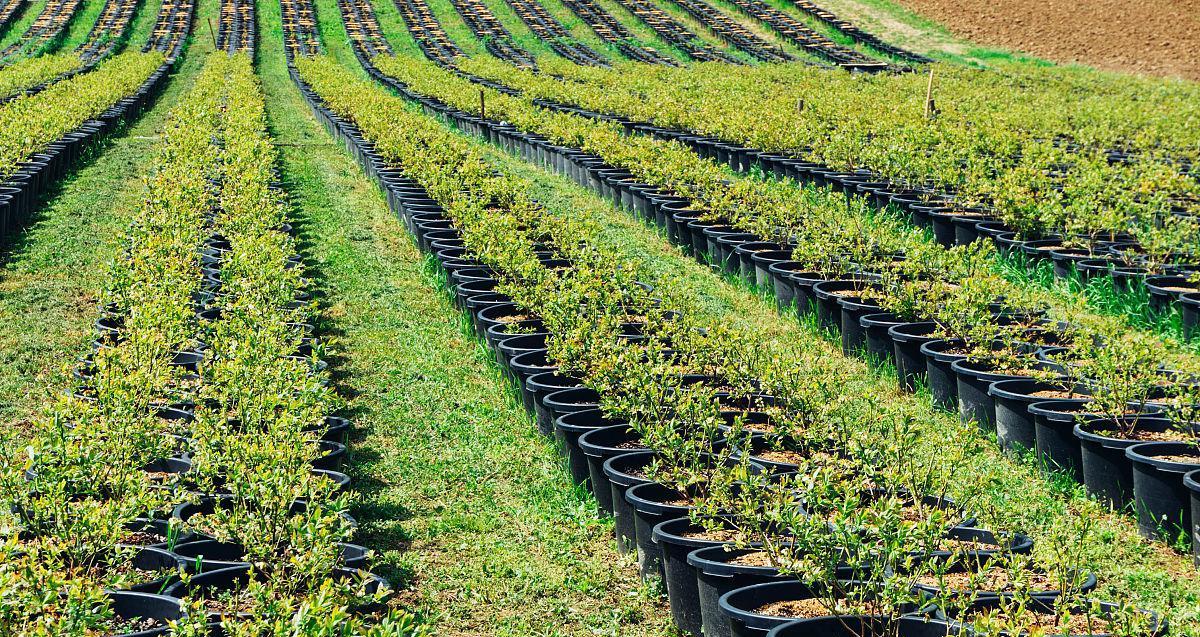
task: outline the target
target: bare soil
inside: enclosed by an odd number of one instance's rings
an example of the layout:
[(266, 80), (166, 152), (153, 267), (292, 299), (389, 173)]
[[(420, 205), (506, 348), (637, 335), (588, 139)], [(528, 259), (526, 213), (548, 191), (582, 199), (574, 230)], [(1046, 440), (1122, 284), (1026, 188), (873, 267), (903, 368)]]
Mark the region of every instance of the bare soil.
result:
[(980, 43), (1014, 49), (1059, 62), (1078, 62), (1109, 70), (1135, 72), (1200, 80), (1200, 0), (1148, 0), (1132, 3), (1121, 0), (898, 0), (902, 6), (945, 25), (956, 35)]

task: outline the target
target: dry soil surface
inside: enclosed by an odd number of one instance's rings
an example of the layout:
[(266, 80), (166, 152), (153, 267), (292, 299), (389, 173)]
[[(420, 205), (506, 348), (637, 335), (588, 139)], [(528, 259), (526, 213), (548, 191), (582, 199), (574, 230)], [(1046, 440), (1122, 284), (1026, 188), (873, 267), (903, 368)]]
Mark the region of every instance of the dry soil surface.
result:
[(1110, 70), (1129, 71), (1200, 80), (1200, 0), (985, 0), (899, 0), (906, 8), (944, 24), (957, 35), (973, 41), (1017, 50), (1059, 62), (1078, 62)]

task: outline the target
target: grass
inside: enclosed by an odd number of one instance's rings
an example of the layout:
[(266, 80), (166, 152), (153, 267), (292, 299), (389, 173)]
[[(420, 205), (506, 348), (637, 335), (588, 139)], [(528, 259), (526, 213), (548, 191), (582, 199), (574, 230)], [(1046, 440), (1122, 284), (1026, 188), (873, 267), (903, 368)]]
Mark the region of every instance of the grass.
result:
[(387, 209), (381, 193), (312, 118), (286, 73), (280, 45), (278, 4), (260, 3), (261, 71), (267, 96), (271, 131), (280, 145), (282, 176), (295, 205), (296, 224), (305, 240), (304, 252), (326, 304), (319, 329), (340, 339), (337, 383), (356, 422), (353, 471), (360, 501), (354, 512), (362, 524), (361, 542), (382, 552), (377, 571), (403, 586), (400, 603), (415, 611), (441, 635), (671, 635), (665, 602), (640, 586), (632, 560), (615, 554), (610, 523), (596, 519), (593, 499), (573, 487), (552, 444), (539, 436), (491, 357), (467, 331), (465, 320), (447, 299), (437, 276)]
[[(65, 385), (70, 365), (91, 337), (97, 292), (104, 286), (108, 263), (117, 256), (122, 236), (140, 202), (141, 176), (152, 153), (156, 135), (168, 112), (198, 70), (202, 52), (212, 47), (205, 39), (193, 42), (167, 89), (152, 108), (122, 134), (109, 140), (96, 154), (49, 195), (26, 231), (10, 239), (0, 254), (0, 354), (0, 424), (27, 419), (40, 403)], [(216, 0), (201, 0), (198, 4), (198, 16), (216, 16)]]

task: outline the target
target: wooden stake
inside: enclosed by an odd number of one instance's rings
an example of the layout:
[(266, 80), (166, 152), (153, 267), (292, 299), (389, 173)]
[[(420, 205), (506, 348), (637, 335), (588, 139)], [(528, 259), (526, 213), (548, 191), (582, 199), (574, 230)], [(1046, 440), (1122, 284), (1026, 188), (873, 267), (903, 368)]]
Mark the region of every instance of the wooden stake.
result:
[(479, 93), (480, 115), (480, 119), (486, 119), (486, 114), (485, 93), (483, 89), (480, 89)]
[(929, 71), (929, 76), (928, 80), (925, 104), (925, 115), (926, 119), (931, 119), (936, 113), (936, 107), (932, 95), (934, 79), (934, 69), (931, 64)]
[(805, 102), (803, 98), (797, 99), (797, 113), (802, 114), (805, 109)]
[(211, 18), (207, 18), (208, 26), (212, 40), (214, 48), (215, 50), (217, 47), (217, 40), (215, 34), (212, 23)]

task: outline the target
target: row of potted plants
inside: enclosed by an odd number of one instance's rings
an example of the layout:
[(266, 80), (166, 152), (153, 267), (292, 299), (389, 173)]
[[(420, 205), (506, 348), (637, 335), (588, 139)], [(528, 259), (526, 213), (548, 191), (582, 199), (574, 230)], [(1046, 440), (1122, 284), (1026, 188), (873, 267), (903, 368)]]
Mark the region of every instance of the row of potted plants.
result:
[(648, 0), (617, 0), (620, 5), (653, 30), (659, 38), (681, 51), (692, 61), (701, 62), (717, 61), (715, 62), (738, 63), (737, 59), (725, 52), (705, 42), (668, 13)]
[(187, 37), (191, 32), (194, 15), (194, 0), (163, 0), (149, 39), (143, 47), (143, 51), (157, 50), (167, 56), (168, 60), (174, 60), (182, 53), (182, 49)]
[(56, 182), (100, 137), (141, 112), (158, 94), (164, 85), (170, 62), (157, 52), (147, 53), (127, 53), (113, 58), (92, 71), (57, 83), (35, 95), (14, 99), (0, 107), (0, 179), (4, 180), (0, 192), (0, 236), (6, 236), (22, 226), (47, 187)]
[(77, 49), (84, 61), (96, 61), (106, 57), (124, 45), (139, 5), (138, 0), (107, 0), (85, 40)]
[(639, 42), (632, 32), (595, 0), (564, 0), (563, 4), (591, 28), (600, 39), (618, 50), (630, 60), (650, 64), (662, 64), (674, 66), (678, 64), (673, 58)]
[(0, 69), (0, 99), (7, 101), (18, 95), (36, 91), (36, 87), (44, 85), (58, 77), (82, 66), (83, 61), (75, 52), (33, 57), (19, 60)]
[(463, 56), (462, 51), (447, 34), (425, 0), (398, 0), (396, 4), (402, 18), (409, 32), (416, 41), (419, 47), (428, 58), (446, 66), (452, 66), (457, 58)]
[(520, 68), (536, 69), (536, 62), (533, 55), (517, 44), (508, 31), (485, 4), (478, 0), (452, 0), (454, 7), (475, 36), (482, 42), (489, 53)]
[(65, 33), (68, 26), (82, 3), (82, 0), (52, 0), (43, 7), (38, 15), (22, 36), (0, 52), (0, 60), (10, 61), (20, 55), (36, 55), (56, 46)]
[(918, 64), (925, 64), (933, 61), (928, 57), (885, 42), (878, 37), (864, 30), (848, 20), (840, 17), (827, 8), (809, 0), (792, 0), (791, 4), (801, 11), (816, 19), (856, 42), (905, 61)]
[[(1190, 503), (1183, 476), (1196, 443), (1193, 430), (1199, 397), (1193, 377), (1163, 366), (1171, 353), (1156, 339), (1053, 302), (1049, 295), (1030, 293), (993, 274), (985, 251), (949, 251), (886, 233), (887, 220), (869, 219), (816, 198), (788, 199), (755, 181), (733, 182), (688, 152), (641, 138), (625, 139), (600, 127), (572, 126), (563, 116), (531, 114), (530, 105), (496, 95), (489, 112), (520, 130), (548, 131), (550, 139), (536, 138), (535, 156), (566, 172), (578, 161), (591, 164), (571, 176), (665, 226), (670, 237), (701, 257), (774, 292), (781, 307), (816, 313), (822, 325), (840, 330), (845, 352), (863, 351), (896, 364), (902, 388), (913, 389), (918, 378), (926, 379), (937, 402), (998, 435), (1002, 447), (1034, 449), (1051, 467), (1070, 471), (1094, 493), (1121, 509), (1132, 504), (1146, 536), (1186, 541), (1191, 526)], [(469, 110), (474, 103), (454, 96), (455, 84), (436, 71), (424, 81), (410, 73), (401, 74), (417, 92), (429, 91)], [(496, 125), (451, 108), (451, 114), (468, 130)], [(1100, 454), (1089, 455), (1091, 472), (1083, 467), (1085, 440)], [(396, 69), (395, 60), (376, 59), (382, 70)], [(1193, 358), (1176, 355), (1177, 365), (1195, 367)], [(1151, 444), (1123, 453), (1133, 442), (1173, 442)], [(1176, 457), (1171, 467), (1159, 467), (1157, 458)], [(1140, 490), (1134, 498), (1134, 474), (1142, 475)], [(1071, 428), (1078, 419), (1088, 419), (1078, 433)], [(570, 152), (578, 153), (571, 165), (564, 162)]]
[[(555, 110), (622, 124), (629, 131), (682, 142), (699, 154), (730, 165), (734, 170), (745, 172), (760, 169), (781, 179), (832, 187), (852, 196), (859, 196), (871, 207), (893, 206), (905, 212), (915, 224), (932, 230), (936, 239), (947, 247), (988, 238), (1004, 252), (1019, 254), (1022, 258), (1053, 260), (1055, 274), (1062, 277), (1079, 276), (1085, 281), (1098, 276), (1110, 276), (1118, 294), (1142, 287), (1152, 297), (1151, 310), (1160, 310), (1173, 305), (1182, 314), (1185, 331), (1192, 333), (1200, 316), (1200, 278), (1190, 256), (1172, 246), (1193, 244), (1192, 236), (1200, 231), (1200, 227), (1191, 216), (1173, 216), (1165, 223), (1153, 222), (1157, 247), (1147, 247), (1127, 234), (1107, 237), (1059, 232), (1039, 235), (1030, 240), (1018, 228), (984, 208), (960, 208), (947, 201), (931, 201), (920, 192), (887, 180), (866, 168), (846, 173), (820, 164), (722, 143), (719, 139), (666, 129), (539, 98), (538, 104)], [(498, 70), (508, 84), (516, 75), (506, 67), (491, 65), (492, 71), (479, 75), (465, 75), (476, 81), (515, 94), (508, 85), (488, 80)]]
[(517, 15), (530, 29), (535, 35), (560, 56), (577, 64), (585, 65), (608, 66), (608, 60), (590, 47), (574, 38), (566, 28), (544, 7), (534, 0), (509, 0), (509, 4)]
[(832, 40), (803, 22), (761, 0), (731, 0), (734, 4), (746, 14), (767, 25), (789, 41), (819, 59), (825, 59), (845, 69), (868, 72), (875, 72), (893, 69), (892, 65), (864, 54), (852, 48), (844, 46)]
[(245, 0), (234, 0), (236, 1), (222, 3), (219, 18), (219, 25), (216, 46), (217, 50), (226, 52), (231, 55), (237, 53), (247, 53), (253, 58), (256, 47), (255, 39), (257, 34), (256, 14), (253, 3)]
[(671, 0), (694, 19), (719, 37), (725, 42), (756, 60), (763, 62), (791, 62), (794, 58), (779, 46), (772, 44), (712, 5), (702, 0)]
[(345, 476), (335, 471), (345, 454), (346, 421), (329, 416), (336, 404), (321, 355), (324, 345), (311, 335), (311, 305), (280, 192), (273, 185), (273, 147), (265, 132), (265, 105), (248, 56), (212, 56), (191, 90), (171, 114), (142, 209), (129, 233), (125, 256), (113, 264), (92, 346), (75, 370), (76, 388), (45, 407), (27, 438), (4, 446), (4, 557), (0, 571), (5, 599), (0, 624), (19, 634), (90, 635), (251, 635), (291, 624), (295, 634), (314, 635), (343, 630), (378, 635), (413, 635), (411, 618), (381, 607), (387, 584), (361, 569), (367, 558), (366, 550), (346, 543), (355, 523), (346, 513)]
[[(763, 346), (757, 336), (687, 305), (687, 290), (653, 290), (638, 281), (639, 265), (602, 239), (599, 224), (546, 210), (529, 200), (523, 178), (495, 172), (472, 146), (326, 58), (297, 58), (295, 77), (315, 110), (387, 190), (389, 202), (445, 269), (459, 302), (520, 387), (542, 430), (561, 439), (573, 477), (594, 490), (600, 506), (616, 514), (619, 547), (636, 551), (645, 576), (665, 575), (675, 617), (685, 631), (709, 634), (763, 634), (797, 617), (819, 616), (825, 631), (880, 613), (878, 632), (891, 631), (900, 616), (923, 600), (912, 583), (924, 573), (942, 599), (943, 615), (921, 614), (918, 624), (959, 631), (976, 624), (1016, 629), (1042, 622), (1054, 627), (1083, 625), (1082, 632), (1156, 633), (1162, 624), (1146, 613), (1080, 601), (1092, 579), (1075, 572), (1061, 592), (1039, 587), (1054, 580), (1038, 569), (1042, 578), (1032, 589), (1014, 583), (1005, 595), (980, 595), (937, 584), (952, 566), (986, 572), (1032, 547), (1027, 538), (968, 526), (970, 498), (950, 499), (946, 491), (970, 479), (924, 465), (912, 448), (913, 421), (898, 417), (905, 405), (844, 392), (853, 381), (832, 371), (838, 363), (813, 350), (803, 362), (774, 356), (746, 357)], [(726, 567), (762, 567), (766, 585), (746, 587), (747, 577), (715, 596), (715, 615), (704, 616), (696, 548), (721, 550), (727, 562), (754, 552), (755, 557)]]
[[(1025, 103), (992, 112), (997, 99), (1025, 99), (1025, 92), (988, 93), (986, 103), (975, 106), (970, 100), (984, 100), (963, 70), (944, 70), (954, 77), (954, 90), (968, 94), (953, 115), (923, 116), (923, 102), (915, 98), (882, 112), (879, 105), (895, 102), (895, 95), (917, 95), (917, 80), (826, 81), (814, 70), (793, 73), (784, 78), (757, 73), (752, 83), (704, 72), (666, 81), (555, 68), (550, 72), (579, 81), (560, 81), (549, 75), (524, 74), (489, 60), (471, 60), (463, 69), (519, 88), (528, 94), (655, 124), (675, 136), (711, 135), (707, 143), (732, 144), (732, 153), (750, 155), (749, 164), (774, 162), (816, 179), (829, 172), (879, 184), (930, 211), (1001, 221), (1022, 240), (1054, 238), (1099, 257), (1109, 255), (1150, 267), (1190, 264), (1200, 225), (1195, 214), (1199, 205), (1196, 179), (1181, 170), (1178, 154), (1158, 145), (1116, 157), (1104, 147), (1062, 143), (1062, 136), (1089, 133), (1087, 125), (1072, 126), (1053, 115)], [(1115, 140), (1119, 144), (1135, 144), (1164, 127), (1156, 120), (1128, 132), (1130, 139)], [(762, 101), (763, 108), (750, 114), (734, 105)], [(762, 87), (781, 81), (786, 88), (764, 95)], [(661, 76), (669, 71), (652, 69), (638, 75)], [(985, 80), (979, 86), (997, 88)]]

